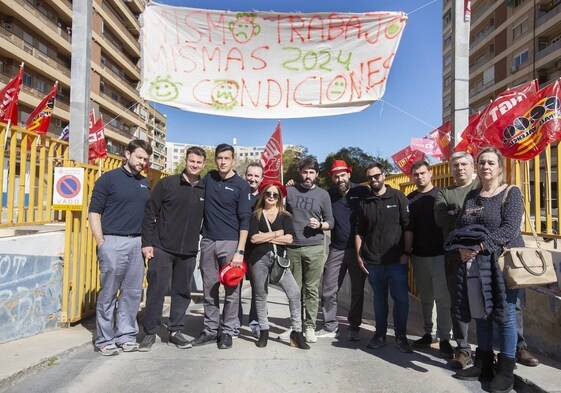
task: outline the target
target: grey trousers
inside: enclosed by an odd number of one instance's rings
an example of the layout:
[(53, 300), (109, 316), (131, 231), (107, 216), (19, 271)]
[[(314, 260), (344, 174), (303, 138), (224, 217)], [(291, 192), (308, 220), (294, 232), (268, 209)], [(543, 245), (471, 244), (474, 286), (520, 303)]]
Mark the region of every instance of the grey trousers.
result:
[[(96, 312), (96, 323), (97, 335), (95, 341), (95, 347), (102, 348), (113, 343), (118, 345), (137, 340), (138, 326), (136, 318), (139, 309), (142, 293), (142, 285), (144, 274), (144, 259), (141, 252), (141, 236), (132, 238), (107, 235), (97, 254), (99, 262), (101, 287), (97, 297)], [(120, 293), (117, 299), (117, 293), (120, 289)]]
[[(268, 330), (269, 326), (267, 304), (267, 289), (269, 277), (273, 262), (273, 253), (269, 252), (252, 266), (252, 286), (255, 286), (255, 302), (258, 320), (261, 330)], [(302, 332), (301, 299), (301, 292), (289, 268), (287, 269), (278, 284), (283, 290), (288, 298), (292, 330), (298, 332)]]
[(220, 326), (222, 334), (228, 334), (232, 336), (238, 320), (239, 296), (239, 285), (235, 287), (225, 287), (225, 296), (222, 319), (220, 317), (220, 306), (218, 273), (221, 267), (231, 261), (237, 247), (238, 242), (233, 240), (215, 241), (206, 238), (202, 238), (200, 246), (201, 251), (200, 264), (200, 268), (203, 282), (204, 310), (204, 331), (210, 335), (217, 335)]
[(347, 271), (349, 272), (351, 287), (351, 303), (348, 315), (349, 330), (358, 331), (362, 320), (362, 316), (364, 296), (364, 286), (366, 275), (360, 268), (356, 259), (356, 251), (352, 249), (341, 250), (330, 247), (328, 256), (324, 266), (322, 284), (322, 296), (323, 330), (332, 332), (338, 329), (338, 322), (336, 318), (338, 305), (337, 301), (338, 292), (342, 285)]
[(450, 293), (447, 286), (444, 255), (425, 257), (413, 255), (411, 257), (413, 265), (413, 269), (416, 286), (420, 296), (423, 319), (423, 327), (426, 334), (431, 334), (433, 327), (432, 314), (434, 303), (436, 303), (437, 317), (437, 337), (441, 340), (450, 340), (452, 328), (451, 305)]

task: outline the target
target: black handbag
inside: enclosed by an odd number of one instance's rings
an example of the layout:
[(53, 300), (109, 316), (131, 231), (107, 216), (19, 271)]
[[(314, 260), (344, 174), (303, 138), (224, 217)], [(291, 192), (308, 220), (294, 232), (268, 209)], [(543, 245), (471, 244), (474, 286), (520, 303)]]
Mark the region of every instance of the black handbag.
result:
[[(273, 248), (274, 252), (273, 257), (273, 263), (270, 271), (270, 275), (269, 282), (272, 284), (278, 284), (284, 275), (286, 271), (290, 266), (290, 260), (286, 257), (286, 253), (282, 256), (278, 255), (277, 248), (273, 242)], [(271, 233), (272, 231), (268, 218), (264, 217), (268, 228)]]

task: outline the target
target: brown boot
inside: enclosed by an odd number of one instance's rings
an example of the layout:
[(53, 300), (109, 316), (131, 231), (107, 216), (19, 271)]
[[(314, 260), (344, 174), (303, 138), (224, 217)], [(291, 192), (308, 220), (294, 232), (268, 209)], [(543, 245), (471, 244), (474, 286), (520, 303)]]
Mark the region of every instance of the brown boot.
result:
[(530, 367), (535, 367), (539, 364), (539, 360), (534, 356), (530, 353), (526, 347), (519, 347), (516, 353), (516, 361), (521, 364)]
[(473, 366), (459, 371), (453, 375), (454, 378), (462, 380), (470, 380), (489, 381), (493, 379), (494, 375), (493, 365), (494, 357), (494, 353), (491, 351), (484, 351), (477, 348), (476, 351), (475, 361)]

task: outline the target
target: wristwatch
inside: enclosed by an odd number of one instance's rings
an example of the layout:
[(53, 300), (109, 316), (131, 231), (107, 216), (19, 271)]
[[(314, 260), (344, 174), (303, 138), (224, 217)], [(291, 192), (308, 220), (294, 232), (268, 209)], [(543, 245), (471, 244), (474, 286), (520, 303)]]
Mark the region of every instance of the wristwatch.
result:
[(241, 255), (244, 255), (244, 250), (242, 249), (237, 249), (236, 252)]

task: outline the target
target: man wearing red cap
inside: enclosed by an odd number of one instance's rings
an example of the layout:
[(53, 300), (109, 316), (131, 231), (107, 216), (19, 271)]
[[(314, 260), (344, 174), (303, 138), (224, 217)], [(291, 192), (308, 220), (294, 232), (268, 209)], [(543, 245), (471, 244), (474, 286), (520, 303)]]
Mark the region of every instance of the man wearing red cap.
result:
[(323, 270), (322, 293), (323, 328), (315, 333), (317, 338), (331, 338), (338, 337), (337, 304), (337, 295), (345, 276), (348, 269), (351, 283), (351, 302), (348, 315), (349, 326), (348, 331), (348, 339), (352, 341), (358, 341), (363, 309), (365, 279), (367, 275), (358, 265), (354, 245), (354, 231), (355, 211), (359, 201), (369, 193), (368, 187), (350, 182), (351, 169), (344, 160), (334, 160), (329, 174), (335, 186), (328, 191), (331, 201), (332, 210), (334, 218), (334, 226), (331, 231), (331, 242), (329, 248), (329, 253)]

